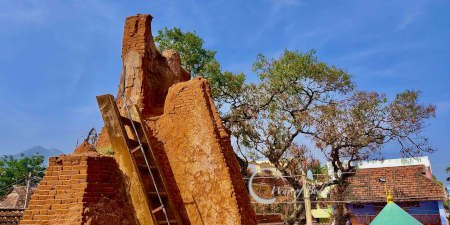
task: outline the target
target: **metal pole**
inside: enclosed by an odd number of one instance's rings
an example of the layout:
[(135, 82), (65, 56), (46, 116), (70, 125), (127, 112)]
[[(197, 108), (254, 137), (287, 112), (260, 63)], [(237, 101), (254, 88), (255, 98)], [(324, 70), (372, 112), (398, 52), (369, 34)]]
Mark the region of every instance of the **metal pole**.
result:
[(26, 194), (25, 198), (24, 209), (26, 209), (28, 204), (28, 199), (30, 186), (31, 176), (31, 170), (28, 175), (26, 190)]
[(304, 199), (305, 207), (306, 225), (312, 225), (312, 221), (311, 206), (310, 195), (309, 190), (307, 186), (306, 174), (304, 170), (302, 168), (302, 180)]

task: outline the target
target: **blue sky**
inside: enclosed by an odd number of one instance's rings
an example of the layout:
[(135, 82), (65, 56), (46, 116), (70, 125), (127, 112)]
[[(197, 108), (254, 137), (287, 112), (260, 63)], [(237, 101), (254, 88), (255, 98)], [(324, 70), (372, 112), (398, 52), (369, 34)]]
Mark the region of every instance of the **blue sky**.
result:
[[(450, 2), (442, 0), (424, 1), (358, 1), (344, 0), (340, 1), (268, 0), (242, 1), (227, 0), (219, 1), (129, 1), (58, 1), (36, 0), (12, 1), (0, 0), (0, 106), (0, 142), (1, 154), (15, 153), (35, 145), (61, 149), (66, 152), (72, 151), (77, 141), (92, 127), (100, 128), (102, 123), (95, 99), (96, 94), (116, 93), (121, 67), (120, 59), (123, 23), (126, 16), (138, 13), (153, 14), (153, 33), (165, 26), (171, 27), (176, 26), (188, 31), (195, 31), (205, 39), (207, 47), (218, 51), (217, 57), (226, 70), (247, 73), (249, 81), (255, 79), (250, 66), (259, 52), (276, 58), (285, 48), (303, 51), (316, 49), (321, 60), (345, 69), (353, 76), (358, 88), (386, 93), (390, 96), (406, 89), (417, 89), (422, 91), (422, 102), (436, 104), (438, 117), (427, 122), (425, 133), (438, 151), (430, 156), (434, 173), (443, 179), (445, 166), (450, 166), (450, 43)], [(387, 157), (397, 157), (394, 145), (385, 150)]]

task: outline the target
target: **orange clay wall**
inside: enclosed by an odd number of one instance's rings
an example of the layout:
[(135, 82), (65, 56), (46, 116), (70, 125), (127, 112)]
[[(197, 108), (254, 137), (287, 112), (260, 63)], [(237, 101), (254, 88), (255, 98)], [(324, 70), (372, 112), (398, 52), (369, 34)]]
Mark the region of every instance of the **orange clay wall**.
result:
[(180, 81), (184, 81), (189, 80), (190, 74), (181, 68), (179, 55), (173, 51), (166, 51), (162, 54), (156, 49), (151, 32), (151, 23), (152, 17), (149, 15), (138, 15), (127, 18), (125, 23), (123, 39), (122, 56), (123, 67), (117, 96), (117, 103), (121, 112), (124, 113), (123, 102), (121, 96), (124, 92), (128, 100), (136, 104), (144, 116), (161, 114), (164, 104), (165, 97), (168, 89), (171, 85)]
[(241, 175), (239, 166), (232, 149), (229, 136), (223, 127), (212, 100), (208, 83), (204, 78), (195, 78), (192, 80), (175, 84), (169, 90), (165, 102), (163, 115), (156, 117), (151, 117), (146, 120), (150, 133), (152, 145), (155, 152), (166, 155), (171, 169), (182, 198), (184, 206), (188, 214), (191, 224), (211, 224), (232, 225), (243, 224), (247, 225), (256, 224), (255, 214), (250, 204), (250, 200)]
[[(160, 54), (153, 41), (150, 24), (152, 17), (148, 15), (138, 15), (127, 18), (125, 23), (122, 54), (123, 67), (117, 99), (119, 110), (125, 115), (121, 96), (123, 92), (128, 102), (136, 104), (141, 111), (146, 122), (153, 149), (160, 164), (163, 168), (163, 174), (166, 178), (170, 189), (180, 195), (181, 199), (173, 199), (174, 203), (187, 214), (187, 218), (182, 214), (185, 222), (195, 225), (213, 224), (228, 225), (251, 225), (256, 224), (256, 217), (240, 173), (240, 168), (230, 143), (230, 138), (222, 124), (211, 97), (208, 82), (202, 78), (196, 78), (191, 80), (188, 72), (181, 68), (180, 58), (176, 52), (168, 50)], [(108, 144), (106, 132), (102, 132), (97, 148), (108, 149)]]
[(28, 208), (25, 212), (20, 224), (25, 225), (37, 224), (42, 225), (78, 225), (82, 224), (103, 225), (121, 224), (122, 225), (136, 225), (133, 209), (128, 202), (127, 192), (123, 189), (123, 180), (114, 158), (105, 156), (91, 155), (65, 155), (50, 158), (49, 165), (45, 175), (31, 199)]

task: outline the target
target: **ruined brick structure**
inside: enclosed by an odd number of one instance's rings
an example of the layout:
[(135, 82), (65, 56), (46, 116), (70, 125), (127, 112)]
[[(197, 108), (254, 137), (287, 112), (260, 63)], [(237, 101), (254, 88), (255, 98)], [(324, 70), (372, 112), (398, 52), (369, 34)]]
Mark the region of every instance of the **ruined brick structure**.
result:
[[(124, 113), (122, 96), (123, 92), (127, 100), (138, 106), (147, 125), (152, 147), (163, 168), (164, 175), (168, 179), (169, 187), (176, 187), (173, 191), (178, 191), (181, 197), (181, 201), (175, 200), (177, 207), (187, 212), (186, 223), (195, 224), (244, 224), (248, 225), (256, 224), (255, 214), (250, 204), (250, 200), (240, 173), (240, 168), (232, 149), (229, 135), (223, 126), (212, 100), (208, 82), (202, 78), (189, 79), (190, 75), (181, 67), (179, 55), (173, 51), (166, 51), (160, 54), (154, 45), (150, 24), (152, 17), (148, 15), (137, 15), (128, 17), (125, 24), (122, 53), (123, 69), (117, 96), (117, 102), (120, 111)], [(100, 135), (106, 139), (105, 134)], [(99, 142), (105, 143), (104, 139)]]
[(19, 224), (21, 218), (22, 218), (24, 209), (8, 208), (0, 208), (0, 225), (14, 225)]
[(51, 157), (49, 161), (49, 165), (45, 175), (31, 199), (28, 208), (19, 224), (24, 225), (36, 224), (43, 225), (73, 225), (77, 224), (108, 225), (114, 224), (133, 225), (137, 225), (134, 215), (133, 209), (128, 202), (127, 192), (124, 188), (124, 182), (114, 158), (106, 156), (101, 156), (92, 152), (84, 152), (80, 153), (80, 148), (87, 147), (85, 142), (71, 155), (64, 155), (57, 157)]
[(181, 68), (180, 59), (179, 55), (174, 51), (166, 51), (162, 54), (156, 49), (151, 32), (151, 23), (152, 17), (149, 15), (137, 15), (139, 16), (128, 17), (125, 23), (123, 40), (122, 55), (123, 68), (119, 87), (117, 95), (117, 102), (120, 110), (123, 112), (121, 95), (125, 92), (125, 96), (141, 110), (144, 117), (155, 115), (160, 115), (164, 106), (165, 97), (170, 86), (177, 82), (189, 80), (190, 74)]
[[(232, 148), (229, 135), (223, 126), (212, 100), (208, 83), (203, 77), (190, 80), (190, 74), (181, 67), (179, 55), (173, 51), (160, 52), (156, 49), (151, 32), (151, 15), (138, 15), (126, 18), (124, 30), (122, 56), (123, 68), (116, 100), (119, 113), (126, 116), (122, 94), (128, 104), (136, 105), (142, 115), (143, 125), (148, 134), (150, 144), (168, 187), (169, 196), (178, 211), (183, 224), (202, 225), (256, 225), (256, 217), (240, 173), (240, 169)], [(138, 224), (147, 221), (145, 214), (149, 209), (143, 210), (135, 205), (147, 205), (140, 197), (145, 197), (140, 188), (136, 188), (136, 182), (149, 185), (144, 179), (136, 177), (136, 161), (115, 153), (114, 158), (84, 153), (82, 152), (82, 156), (74, 155), (51, 158), (49, 168), (45, 177), (32, 199), (21, 224)], [(99, 137), (96, 148), (101, 152), (113, 152), (110, 135), (103, 129)]]

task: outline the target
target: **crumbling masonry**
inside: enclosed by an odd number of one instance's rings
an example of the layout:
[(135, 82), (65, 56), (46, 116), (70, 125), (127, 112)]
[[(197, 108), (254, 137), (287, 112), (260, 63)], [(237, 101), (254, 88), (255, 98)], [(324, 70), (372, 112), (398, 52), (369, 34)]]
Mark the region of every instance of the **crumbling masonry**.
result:
[[(138, 15), (126, 18), (124, 31), (122, 55), (123, 68), (116, 100), (118, 111), (123, 117), (127, 116), (122, 95), (129, 105), (135, 105), (142, 119), (142, 125), (147, 134), (149, 143), (157, 161), (159, 170), (167, 185), (170, 199), (177, 210), (183, 224), (216, 225), (256, 225), (255, 214), (250, 204), (250, 200), (240, 173), (240, 169), (231, 146), (229, 134), (223, 126), (212, 100), (208, 82), (201, 77), (190, 80), (190, 74), (181, 67), (179, 55), (173, 51), (159, 53), (155, 46), (151, 32), (151, 15)], [(129, 159), (128, 153), (119, 152), (114, 149), (116, 141), (112, 131), (104, 128), (101, 133), (96, 147), (99, 152), (114, 152), (114, 158), (100, 155), (70, 155), (51, 159), (49, 169), (32, 200), (21, 224), (157, 224), (154, 220), (150, 222), (146, 220), (149, 210), (141, 207), (147, 204), (142, 199), (142, 189), (149, 185), (140, 177), (135, 159)], [(103, 96), (98, 99), (108, 99)]]

